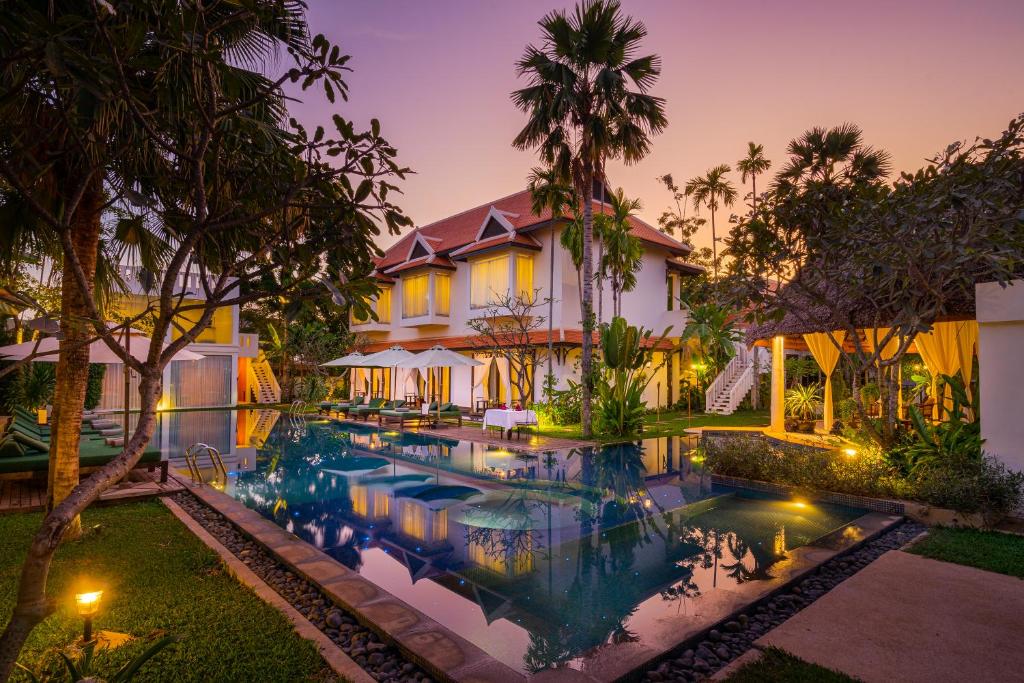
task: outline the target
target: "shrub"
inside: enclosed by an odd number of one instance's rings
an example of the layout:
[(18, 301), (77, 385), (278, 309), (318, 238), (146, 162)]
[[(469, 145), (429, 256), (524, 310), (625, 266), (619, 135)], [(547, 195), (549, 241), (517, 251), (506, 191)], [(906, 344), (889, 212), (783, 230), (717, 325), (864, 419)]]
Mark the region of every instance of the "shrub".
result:
[(311, 403), (317, 403), (324, 400), (328, 394), (328, 388), (326, 382), (322, 376), (312, 374), (299, 379), (295, 382), (293, 395), (298, 399)]
[(977, 461), (964, 459), (949, 466), (931, 466), (917, 469), (914, 479), (917, 499), (939, 507), (952, 509), (962, 514), (981, 514), (986, 524), (992, 525), (1024, 504), (1024, 473), (1011, 471), (1004, 465), (988, 455), (984, 455)]
[(97, 407), (100, 403), (102, 396), (103, 382), (106, 370), (106, 365), (101, 363), (93, 363), (89, 365), (89, 372), (85, 398), (84, 409), (91, 410)]
[(535, 404), (535, 410), (553, 424), (560, 426), (580, 424), (581, 420), (581, 405), (582, 385), (568, 380), (569, 387), (564, 390), (546, 389), (549, 398), (547, 402)]

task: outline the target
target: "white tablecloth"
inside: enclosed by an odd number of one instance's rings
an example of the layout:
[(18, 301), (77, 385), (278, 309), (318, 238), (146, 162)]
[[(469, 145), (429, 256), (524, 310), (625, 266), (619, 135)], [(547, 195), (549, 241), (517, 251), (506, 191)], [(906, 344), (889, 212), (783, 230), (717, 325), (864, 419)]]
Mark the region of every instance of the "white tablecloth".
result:
[(537, 424), (537, 417), (535, 411), (528, 410), (489, 409), (485, 411), (483, 418), (483, 429), (485, 430), (490, 426), (499, 426), (507, 430), (512, 429), (518, 425), (527, 424), (533, 425)]

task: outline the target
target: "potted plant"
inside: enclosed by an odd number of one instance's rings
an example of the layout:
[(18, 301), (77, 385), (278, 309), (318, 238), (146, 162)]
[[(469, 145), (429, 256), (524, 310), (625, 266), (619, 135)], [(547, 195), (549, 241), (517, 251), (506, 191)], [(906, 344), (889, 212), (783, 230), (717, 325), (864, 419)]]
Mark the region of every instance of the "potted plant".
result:
[(820, 386), (816, 383), (808, 386), (798, 385), (788, 390), (785, 395), (785, 406), (790, 415), (797, 419), (797, 431), (808, 433), (813, 433), (815, 416), (823, 405)]

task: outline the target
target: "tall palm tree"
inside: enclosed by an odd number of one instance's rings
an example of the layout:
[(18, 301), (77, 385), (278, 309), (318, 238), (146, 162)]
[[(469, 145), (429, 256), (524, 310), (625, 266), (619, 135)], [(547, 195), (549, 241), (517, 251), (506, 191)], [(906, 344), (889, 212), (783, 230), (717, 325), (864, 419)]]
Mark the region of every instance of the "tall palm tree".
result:
[[(764, 156), (763, 145), (749, 141), (746, 156), (738, 161), (736, 165), (741, 174), (741, 182), (745, 183), (749, 175), (752, 184), (751, 197), (751, 214), (757, 213), (757, 201), (756, 177), (768, 171), (771, 166), (771, 161)], [(753, 364), (754, 384), (751, 396), (751, 405), (754, 410), (759, 409), (759, 384), (760, 380), (759, 349), (755, 348), (753, 352)], [(765, 277), (765, 287), (767, 288), (767, 277)]]
[(787, 151), (790, 157), (789, 161), (776, 177), (777, 190), (784, 191), (797, 186), (810, 184), (833, 185), (877, 181), (887, 176), (891, 169), (891, 159), (888, 153), (882, 150), (876, 150), (864, 144), (862, 130), (854, 124), (846, 123), (830, 129), (814, 127), (789, 143)]
[(751, 196), (752, 200), (752, 209), (756, 211), (757, 194), (756, 185), (756, 177), (768, 171), (771, 166), (771, 161), (764, 156), (763, 149), (763, 145), (755, 143), (751, 141), (748, 145), (747, 153), (745, 157), (737, 161), (736, 168), (741, 174), (741, 182), (746, 183), (748, 176), (751, 180), (752, 186)]
[(533, 214), (540, 215), (548, 208), (551, 212), (551, 232), (549, 251), (548, 344), (547, 371), (548, 379), (545, 383), (545, 387), (549, 387), (553, 374), (553, 304), (554, 300), (553, 281), (555, 247), (554, 240), (558, 228), (557, 224), (565, 215), (566, 211), (576, 205), (573, 188), (560, 177), (555, 169), (550, 167), (544, 168), (536, 167), (531, 170), (528, 183), (528, 188), (531, 194)]
[(715, 213), (719, 206), (733, 206), (738, 192), (725, 175), (731, 171), (731, 167), (725, 163), (707, 171), (705, 175), (692, 178), (686, 185), (685, 192), (692, 197), (695, 207), (705, 206), (711, 211), (712, 239), (712, 256), (714, 277), (717, 281), (719, 266), (717, 255), (717, 238), (715, 220)]
[(647, 32), (643, 23), (623, 14), (618, 0), (585, 0), (570, 13), (560, 9), (547, 14), (539, 23), (543, 35), (541, 46), (529, 45), (517, 65), (518, 74), (528, 80), (527, 87), (512, 92), (514, 105), (528, 115), (528, 122), (512, 142), (517, 149), (537, 149), (545, 164), (556, 169), (561, 178), (570, 179), (583, 205), (582, 282), (581, 310), (583, 327), (582, 372), (582, 430), (585, 438), (591, 435), (591, 412), (593, 337), (593, 204), (595, 185), (604, 182), (606, 160), (619, 157), (627, 164), (635, 163), (648, 154), (651, 136), (666, 128), (664, 100), (648, 93), (660, 74), (660, 59), (655, 55), (636, 55)]
[(621, 187), (608, 198), (612, 214), (605, 217), (602, 240), (605, 245), (601, 266), (602, 273), (607, 275), (612, 285), (613, 307), (613, 316), (621, 316), (621, 299), (623, 291), (631, 291), (636, 285), (636, 272), (640, 268), (643, 250), (640, 240), (632, 234), (629, 218), (642, 209), (640, 200), (626, 197)]

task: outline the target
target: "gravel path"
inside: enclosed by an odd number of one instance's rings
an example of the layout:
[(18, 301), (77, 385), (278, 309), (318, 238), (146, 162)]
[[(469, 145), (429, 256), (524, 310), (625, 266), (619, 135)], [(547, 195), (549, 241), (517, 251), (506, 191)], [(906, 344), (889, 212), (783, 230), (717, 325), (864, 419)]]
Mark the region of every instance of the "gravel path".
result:
[(240, 560), (323, 632), (370, 675), (379, 681), (393, 683), (431, 683), (432, 679), (419, 667), (405, 658), (394, 646), (382, 641), (379, 635), (360, 624), (350, 613), (334, 603), (314, 585), (293, 573), (271, 556), (258, 544), (243, 534), (221, 514), (199, 501), (188, 492), (172, 495), (173, 500)]

